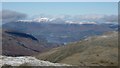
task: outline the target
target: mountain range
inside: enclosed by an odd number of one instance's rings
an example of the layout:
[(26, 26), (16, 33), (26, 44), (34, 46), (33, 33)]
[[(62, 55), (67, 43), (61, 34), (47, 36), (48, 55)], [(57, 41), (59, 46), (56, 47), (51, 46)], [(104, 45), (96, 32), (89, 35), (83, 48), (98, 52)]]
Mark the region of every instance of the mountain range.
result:
[[(14, 22), (3, 24), (3, 29), (6, 29), (12, 31), (10, 30), (14, 31), (18, 31), (24, 33), (30, 34), (37, 38), (38, 40), (45, 39), (47, 42), (61, 44), (65, 44), (71, 42), (78, 41), (87, 37), (95, 35), (99, 35), (105, 32), (114, 31), (118, 30), (118, 25), (116, 24), (97, 24), (91, 23), (87, 24), (89, 23), (79, 24), (67, 24), (63, 23), (65, 24), (61, 23), (61, 24), (56, 21), (58, 23), (52, 23), (46, 22), (48, 23), (41, 21), (43, 22), (33, 22), (23, 21), (25, 22), (21, 21), (16, 21), (18, 22)], [(59, 22), (61, 22), (60, 20)]]
[(39, 22), (18, 21), (14, 22), (8, 23), (2, 25), (2, 55), (9, 56), (33, 56), (41, 60), (49, 61), (55, 63), (60, 63), (72, 65), (87, 66), (114, 66), (118, 65), (118, 61), (117, 63), (118, 57), (118, 24), (97, 24), (92, 23), (88, 24), (89, 23), (83, 24), (74, 24), (58, 23), (60, 24), (54, 23), (48, 23), (41, 21)]

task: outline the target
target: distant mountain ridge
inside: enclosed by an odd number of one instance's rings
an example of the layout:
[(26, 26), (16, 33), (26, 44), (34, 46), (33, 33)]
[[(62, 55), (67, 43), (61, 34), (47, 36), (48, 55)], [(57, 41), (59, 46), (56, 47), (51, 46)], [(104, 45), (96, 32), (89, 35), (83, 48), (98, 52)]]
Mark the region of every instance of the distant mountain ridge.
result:
[[(4, 49), (3, 54), (6, 55), (23, 55), (31, 55), (35, 54), (39, 52), (43, 52), (52, 48), (60, 46), (63, 46), (69, 43), (76, 42), (84, 39), (88, 37), (99, 35), (100, 35), (106, 32), (117, 31), (118, 31), (118, 25), (116, 24), (61, 24), (45, 23), (41, 23), (33, 22), (29, 23), (20, 21), (19, 22), (15, 22), (7, 23), (2, 25), (3, 31), (3, 49)], [(14, 51), (10, 48), (13, 48), (16, 47), (16, 48)], [(20, 47), (22, 52), (19, 54)], [(26, 53), (24, 53), (24, 49), (26, 52)], [(28, 54), (27, 51), (29, 52)], [(15, 50), (19, 50), (17, 51)], [(19, 52), (17, 53), (15, 52)], [(20, 45), (22, 46), (19, 46)], [(12, 52), (9, 52), (10, 51)], [(33, 52), (30, 52), (31, 51)]]
[(20, 21), (22, 22), (16, 22), (8, 23), (3, 25), (3, 30), (4, 28), (6, 29), (14, 31), (19, 31), (19, 32), (31, 34), (39, 40), (42, 38), (39, 39), (39, 35), (40, 36), (44, 39), (45, 39), (49, 42), (54, 43), (62, 44), (71, 42), (78, 41), (85, 38), (89, 36), (98, 35), (99, 35), (105, 32), (113, 31), (117, 31), (118, 27), (118, 25), (116, 24), (62, 24), (46, 23), (41, 23), (33, 22), (29, 23), (25, 22), (27, 23)]

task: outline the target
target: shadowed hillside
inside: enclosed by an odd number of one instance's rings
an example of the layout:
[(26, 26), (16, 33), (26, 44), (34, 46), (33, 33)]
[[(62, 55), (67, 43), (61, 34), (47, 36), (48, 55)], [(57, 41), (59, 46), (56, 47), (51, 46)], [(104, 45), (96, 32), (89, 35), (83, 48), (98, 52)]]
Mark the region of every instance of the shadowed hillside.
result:
[(30, 39), (38, 41), (39, 40), (31, 35), (23, 33), (17, 32), (11, 32), (5, 31), (6, 33), (17, 36), (26, 38), (30, 38)]
[[(17, 56), (30, 55), (34, 55), (38, 53), (40, 53), (44, 51), (46, 51), (50, 49), (59, 46), (56, 44), (48, 43), (43, 39), (39, 40), (30, 34), (23, 33), (15, 31), (9, 31), (4, 29), (3, 31), (2, 29), (2, 53), (3, 55), (12, 56)], [(47, 45), (49, 44), (49, 46)]]

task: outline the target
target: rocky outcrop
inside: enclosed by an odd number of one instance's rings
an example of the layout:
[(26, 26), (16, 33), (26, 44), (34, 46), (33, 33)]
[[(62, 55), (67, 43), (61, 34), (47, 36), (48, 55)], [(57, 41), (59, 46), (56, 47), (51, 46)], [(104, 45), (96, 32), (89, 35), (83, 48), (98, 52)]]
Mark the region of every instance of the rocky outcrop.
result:
[(19, 57), (10, 57), (4, 56), (0, 56), (0, 67), (3, 66), (7, 65), (14, 66), (71, 66), (66, 64), (52, 63), (48, 61), (45, 61), (39, 60), (34, 57), (27, 56)]

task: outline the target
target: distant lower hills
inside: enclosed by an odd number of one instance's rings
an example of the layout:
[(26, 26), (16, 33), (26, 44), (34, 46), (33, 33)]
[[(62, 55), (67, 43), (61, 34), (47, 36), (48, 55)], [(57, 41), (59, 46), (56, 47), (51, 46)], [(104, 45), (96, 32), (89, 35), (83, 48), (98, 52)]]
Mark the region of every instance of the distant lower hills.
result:
[(39, 40), (33, 36), (29, 34), (19, 32), (15, 31), (10, 31), (3, 29), (2, 32), (2, 54), (8, 56), (22, 56), (26, 55), (24, 56), (29, 55), (34, 55), (40, 53), (44, 51), (46, 51), (50, 49), (59, 46), (57, 44), (47, 43), (48, 42), (42, 39), (42, 41)]
[(104, 32), (115, 31), (118, 29), (118, 25), (116, 24), (103, 24), (105, 23), (101, 24), (58, 24), (42, 23), (30, 22), (32, 23), (26, 22), (13, 22), (9, 23), (3, 24), (3, 29), (6, 29), (10, 31), (18, 31), (24, 33), (30, 34), (37, 38), (38, 40), (42, 40), (44, 39), (49, 42), (52, 43), (57, 43), (61, 45), (61, 44), (65, 44), (71, 42), (75, 42), (86, 38), (87, 37), (96, 35), (100, 35), (104, 33)]
[(53, 62), (62, 63), (73, 65), (88, 66), (117, 66), (118, 64), (118, 32), (110, 32), (106, 33), (100, 36), (97, 36), (89, 37), (85, 39), (78, 42), (71, 43), (61, 47), (55, 48), (47, 52), (37, 55), (36, 57), (39, 59), (45, 60)]

